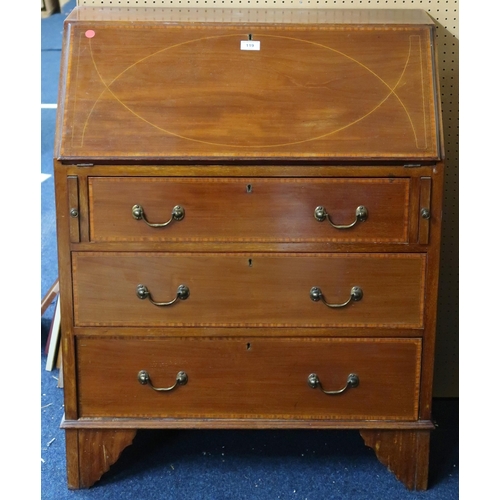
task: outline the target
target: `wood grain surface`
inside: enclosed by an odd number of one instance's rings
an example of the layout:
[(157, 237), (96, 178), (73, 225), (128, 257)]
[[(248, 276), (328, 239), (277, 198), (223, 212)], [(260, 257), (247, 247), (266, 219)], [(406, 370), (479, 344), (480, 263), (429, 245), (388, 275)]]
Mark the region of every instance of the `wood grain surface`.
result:
[[(300, 327), (385, 326), (395, 328), (422, 328), (423, 322), (425, 255), (419, 254), (174, 254), (163, 253), (107, 252), (102, 253), (74, 252), (73, 259), (75, 326), (253, 326)], [(164, 303), (175, 299), (179, 285), (186, 285), (190, 291), (190, 297), (167, 307), (154, 306), (148, 299), (139, 299), (135, 291), (140, 284), (147, 286), (154, 301)], [(321, 302), (311, 301), (310, 294), (311, 287), (320, 287), (327, 303), (342, 304), (351, 297), (351, 287), (359, 286), (363, 292), (362, 300), (351, 302), (343, 308), (331, 309)]]
[[(408, 221), (409, 179), (269, 179), (247, 178), (198, 179), (115, 177), (90, 177), (89, 184), (91, 241), (98, 242), (109, 241), (136, 242), (145, 241), (300, 242), (333, 241), (340, 242), (403, 243), (408, 241)], [(167, 227), (151, 228), (142, 220), (136, 220), (132, 215), (132, 206), (140, 204), (148, 221), (154, 223), (164, 223), (170, 220), (173, 207), (179, 205), (183, 207), (185, 215), (181, 222), (172, 221)], [(315, 209), (322, 205), (336, 225), (349, 225), (356, 221), (356, 209), (363, 205), (368, 213), (367, 219), (348, 229), (335, 229), (326, 220), (320, 223), (314, 217)]]
[[(260, 23), (169, 23), (148, 19), (132, 23), (106, 17), (110, 9), (101, 11), (99, 22), (69, 19), (64, 41), (68, 72), (63, 72), (59, 105), (64, 112), (56, 140), (56, 157), (64, 159), (106, 160), (124, 158), (146, 159), (225, 158), (306, 158), (439, 159), (436, 115), (437, 105), (432, 64), (432, 28), (427, 22), (422, 25), (330, 24), (315, 26), (299, 21), (283, 26)], [(259, 50), (242, 50), (241, 42), (259, 42)]]
[[(119, 338), (110, 339), (86, 338), (77, 341), (79, 393), (79, 414), (83, 417), (237, 417), (343, 419), (382, 419), (415, 420), (417, 416), (421, 341), (417, 339), (256, 339), (174, 339), (162, 340)], [(310, 388), (306, 380), (311, 373), (317, 374), (325, 390), (340, 390), (345, 386), (349, 373), (356, 373), (359, 378), (359, 386), (338, 395), (326, 395), (318, 388)], [(148, 370), (153, 384), (159, 388), (172, 386), (179, 370), (188, 374), (188, 383), (169, 392), (157, 392), (147, 385), (141, 385), (136, 378), (140, 370)]]

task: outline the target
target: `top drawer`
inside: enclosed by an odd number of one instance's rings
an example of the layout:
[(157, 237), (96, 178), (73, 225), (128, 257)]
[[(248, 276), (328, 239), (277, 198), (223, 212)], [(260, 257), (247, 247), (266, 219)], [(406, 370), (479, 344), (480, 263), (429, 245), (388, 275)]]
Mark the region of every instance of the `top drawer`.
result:
[(390, 179), (300, 179), (232, 178), (90, 177), (89, 182), (90, 214), (90, 239), (95, 242), (114, 241), (144, 242), (168, 241), (273, 242), (323, 242), (408, 243), (409, 178)]

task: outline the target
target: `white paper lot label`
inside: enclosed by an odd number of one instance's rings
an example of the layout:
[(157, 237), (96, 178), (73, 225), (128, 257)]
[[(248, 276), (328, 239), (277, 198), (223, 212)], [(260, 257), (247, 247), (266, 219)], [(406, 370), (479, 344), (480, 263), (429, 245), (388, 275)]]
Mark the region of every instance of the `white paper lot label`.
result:
[(255, 50), (259, 51), (260, 49), (260, 41), (255, 41), (251, 40), (253, 41), (241, 41), (240, 44), (240, 49), (243, 50)]

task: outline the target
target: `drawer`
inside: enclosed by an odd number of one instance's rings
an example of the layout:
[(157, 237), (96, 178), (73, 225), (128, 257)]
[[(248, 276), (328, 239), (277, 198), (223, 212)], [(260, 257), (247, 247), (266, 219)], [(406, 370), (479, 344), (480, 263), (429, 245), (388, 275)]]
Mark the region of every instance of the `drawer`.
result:
[[(91, 241), (146, 241), (295, 242), (315, 242), (320, 241), (406, 243), (408, 239), (409, 179), (277, 179), (191, 178), (91, 177), (89, 181), (90, 221)], [(153, 228), (147, 223), (161, 225)]]
[(426, 254), (269, 254), (163, 253), (75, 252), (73, 258), (74, 313), (75, 326), (201, 326), (362, 327), (422, 328)]
[[(90, 337), (77, 339), (79, 417), (86, 417), (277, 418), (352, 419), (396, 419), (413, 420), (417, 418), (420, 371), (421, 339), (251, 339), (161, 339), (118, 338), (106, 339)], [(323, 393), (344, 390), (336, 395)], [(152, 388), (162, 389), (172, 389), (168, 391), (157, 391)], [(354, 385), (348, 385), (348, 378)]]

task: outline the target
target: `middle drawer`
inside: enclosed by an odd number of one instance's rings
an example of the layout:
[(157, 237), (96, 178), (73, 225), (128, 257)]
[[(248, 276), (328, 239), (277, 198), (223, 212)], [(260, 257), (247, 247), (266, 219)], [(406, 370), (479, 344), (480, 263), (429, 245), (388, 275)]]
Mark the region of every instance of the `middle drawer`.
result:
[(187, 326), (318, 327), (371, 327), (422, 328), (426, 258), (424, 254), (371, 254), (367, 253), (337, 254), (242, 254), (99, 252), (76, 252), (72, 254), (74, 286), (74, 314), (76, 326)]

